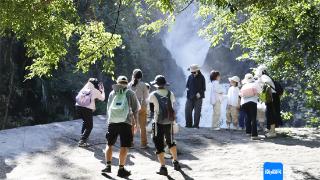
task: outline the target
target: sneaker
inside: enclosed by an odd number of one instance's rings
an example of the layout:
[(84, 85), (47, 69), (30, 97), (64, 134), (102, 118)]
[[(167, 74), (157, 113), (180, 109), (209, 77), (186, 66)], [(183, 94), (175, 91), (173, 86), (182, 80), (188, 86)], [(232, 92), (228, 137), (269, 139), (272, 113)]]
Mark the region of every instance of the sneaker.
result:
[(173, 161), (172, 164), (173, 162), (174, 170), (178, 171), (181, 170), (181, 167), (178, 161)]
[(102, 173), (111, 173), (111, 165), (107, 165), (105, 169), (102, 170)]
[(276, 133), (275, 133), (270, 132), (264, 135), (268, 138), (275, 138), (277, 136)]
[(131, 172), (127, 170), (124, 168), (119, 168), (117, 176), (122, 177), (120, 178), (125, 178), (131, 175)]
[(157, 174), (165, 176), (168, 176), (168, 171), (166, 167), (162, 166), (159, 171), (158, 173), (157, 171)]
[(212, 130), (213, 130), (217, 131), (221, 129), (219, 128), (212, 128)]
[(192, 128), (200, 129), (199, 128), (199, 126), (192, 126)]
[(78, 147), (86, 147), (90, 145), (86, 142), (82, 140), (81, 139), (78, 143)]
[(251, 140), (259, 140), (261, 139), (257, 136), (253, 136), (252, 135)]

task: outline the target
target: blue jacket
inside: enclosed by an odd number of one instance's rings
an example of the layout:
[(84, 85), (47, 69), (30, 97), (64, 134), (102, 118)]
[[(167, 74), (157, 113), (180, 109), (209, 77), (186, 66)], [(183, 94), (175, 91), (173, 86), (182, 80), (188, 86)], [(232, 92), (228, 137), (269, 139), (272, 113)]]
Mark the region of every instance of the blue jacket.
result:
[(187, 92), (187, 98), (192, 100), (196, 98), (196, 94), (198, 93), (202, 96), (200, 97), (203, 98), (205, 97), (204, 93), (206, 89), (206, 84), (204, 76), (201, 73), (196, 76), (196, 78), (192, 73), (188, 78), (186, 88), (188, 89)]

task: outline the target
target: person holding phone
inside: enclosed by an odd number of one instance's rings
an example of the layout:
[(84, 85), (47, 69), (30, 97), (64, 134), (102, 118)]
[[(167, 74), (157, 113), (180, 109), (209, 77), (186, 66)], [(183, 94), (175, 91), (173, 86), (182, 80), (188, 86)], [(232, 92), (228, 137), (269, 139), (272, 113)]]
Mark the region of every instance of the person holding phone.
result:
[(81, 89), (76, 98), (76, 107), (78, 116), (83, 120), (81, 132), (81, 137), (78, 143), (79, 148), (80, 147), (84, 147), (89, 146), (87, 142), (91, 132), (93, 128), (93, 113), (96, 109), (95, 100), (97, 99), (101, 101), (105, 101), (105, 96), (104, 87), (102, 83), (100, 82), (95, 78), (90, 78), (83, 88)]

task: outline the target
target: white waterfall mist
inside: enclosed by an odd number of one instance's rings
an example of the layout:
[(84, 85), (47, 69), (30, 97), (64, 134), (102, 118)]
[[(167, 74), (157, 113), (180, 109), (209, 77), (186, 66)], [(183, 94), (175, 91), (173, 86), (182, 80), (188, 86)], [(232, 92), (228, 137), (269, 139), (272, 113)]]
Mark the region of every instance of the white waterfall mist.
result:
[[(176, 62), (178, 66), (182, 68), (187, 79), (190, 72), (187, 71), (187, 68), (192, 64), (198, 64), (201, 66), (203, 66), (206, 56), (210, 47), (210, 43), (200, 37), (197, 33), (201, 25), (201, 20), (195, 18), (194, 13), (197, 7), (195, 5), (191, 5), (190, 7), (177, 16), (175, 22), (163, 36), (163, 43), (165, 47), (169, 50), (173, 58)], [(207, 85), (207, 90), (205, 94), (205, 98), (203, 102), (201, 118), (200, 125), (202, 127), (211, 127), (212, 115), (212, 106), (209, 101), (210, 96), (211, 84), (209, 80), (209, 72), (202, 71), (202, 72), (206, 79)], [(185, 113), (184, 111), (186, 99), (186, 91), (183, 97), (178, 98), (178, 122), (181, 126), (185, 126)], [(225, 112), (226, 102), (222, 104), (223, 108), (221, 119), (222, 117), (223, 122), (222, 126), (225, 126)], [(181, 89), (181, 91), (185, 91), (185, 89)], [(173, 82), (175, 80), (170, 80)]]

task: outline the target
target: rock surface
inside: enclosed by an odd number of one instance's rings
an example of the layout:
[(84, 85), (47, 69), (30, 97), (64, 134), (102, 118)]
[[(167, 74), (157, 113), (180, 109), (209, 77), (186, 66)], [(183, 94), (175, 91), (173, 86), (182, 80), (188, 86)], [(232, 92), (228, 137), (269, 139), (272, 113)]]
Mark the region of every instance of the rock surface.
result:
[[(284, 166), (284, 174), (285, 180), (295, 179), (299, 180), (310, 179), (320, 179), (320, 136), (319, 130), (311, 129), (279, 129), (279, 138), (273, 139), (263, 139), (254, 142), (241, 131), (213, 131), (207, 128), (193, 129), (187, 129), (181, 128), (179, 133), (176, 137), (182, 168), (181, 172), (174, 171), (169, 159), (167, 160), (170, 177), (161, 176), (156, 174), (160, 164), (156, 161), (152, 142), (150, 149), (144, 150), (137, 148), (139, 141), (137, 136), (135, 140), (136, 149), (131, 149), (127, 161), (127, 168), (131, 170), (133, 174), (129, 179), (150, 179), (154, 180), (169, 179), (194, 179), (207, 180), (211, 179), (250, 180), (257, 180), (262, 179), (263, 167), (263, 162), (282, 162)], [(104, 167), (105, 129), (105, 119), (101, 116), (96, 116), (94, 122), (94, 128), (90, 138), (91, 147), (81, 148), (77, 147), (77, 140), (79, 136), (81, 121), (79, 120), (20, 128), (0, 131), (0, 179), (115, 179), (119, 179), (116, 175), (117, 170), (119, 145), (116, 145), (113, 162), (113, 172), (107, 176), (102, 176), (100, 172)]]

